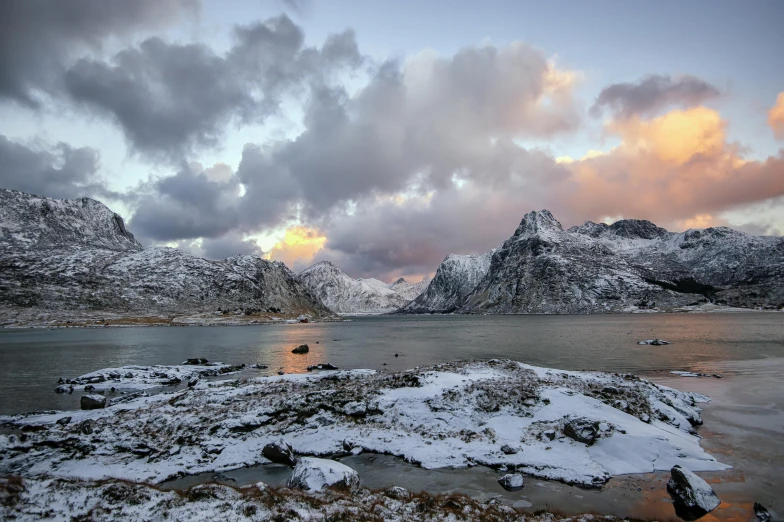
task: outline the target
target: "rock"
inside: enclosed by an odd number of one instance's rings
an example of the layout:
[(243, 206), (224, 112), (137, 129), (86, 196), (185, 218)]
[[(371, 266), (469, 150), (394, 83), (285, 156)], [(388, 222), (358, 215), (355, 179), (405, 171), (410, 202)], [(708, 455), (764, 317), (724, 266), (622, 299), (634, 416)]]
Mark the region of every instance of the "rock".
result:
[(279, 375), (283, 375), (286, 373), (282, 370), (280, 370), (276, 373)]
[(547, 430), (542, 433), (543, 437), (551, 441), (555, 440), (556, 436), (556, 434), (555, 430)]
[(190, 388), (194, 387), (198, 384), (199, 380), (199, 378), (197, 377), (193, 377), (188, 381), (187, 386)]
[(365, 402), (356, 401), (347, 403), (343, 407), (343, 412), (347, 415), (357, 418), (359, 417), (363, 417), (367, 415), (367, 406)]
[(82, 410), (88, 410), (104, 408), (106, 405), (106, 398), (102, 395), (83, 395), (80, 400), (80, 405)]
[(89, 435), (93, 433), (94, 432), (92, 420), (88, 419), (86, 420), (85, 420), (79, 424), (79, 430), (82, 434)]
[(329, 363), (324, 363), (317, 365), (317, 369), (322, 370), (338, 370), (338, 367), (333, 365)]
[(277, 439), (279, 440), (267, 444), (263, 447), (262, 452), (263, 456), (274, 463), (279, 463), (294, 466), (297, 462), (292, 446), (283, 439)]
[(693, 520), (715, 509), (721, 502), (709, 484), (703, 479), (680, 465), (676, 465), (671, 470), (671, 478), (667, 485), (667, 491), (673, 499), (676, 505), (676, 512), (679, 517)]
[(252, 367), (250, 368), (259, 369), (268, 369), (268, 365), (258, 364), (254, 364), (250, 366)]
[(576, 441), (590, 445), (594, 443), (598, 437), (599, 429), (599, 422), (594, 420), (583, 417), (577, 417), (568, 420), (564, 426), (564, 434)]
[(524, 481), (522, 474), (507, 474), (498, 479), (499, 484), (503, 487), (508, 491), (516, 491), (522, 489)]
[(408, 499), (411, 495), (409, 491), (402, 487), (396, 486), (392, 486), (384, 491), (384, 495), (390, 498), (398, 500), (403, 500)]
[(770, 514), (764, 506), (757, 502), (753, 503), (753, 509), (758, 521), (763, 522), (770, 522), (772, 519)]
[(306, 344), (302, 344), (292, 350), (292, 353), (299, 354), (304, 354), (309, 352), (309, 346)]
[(184, 365), (206, 365), (209, 361), (205, 358), (190, 358), (183, 362)]
[(509, 455), (518, 453), (519, 449), (511, 446), (507, 444), (506, 444), (501, 447), (501, 450), (504, 454)]
[(69, 424), (72, 419), (72, 417), (68, 416), (60, 418), (56, 422), (56, 424), (61, 425), (65, 425)]
[(640, 345), (655, 345), (653, 346), (668, 345), (673, 343), (671, 342), (660, 339), (654, 339), (650, 340), (647, 340), (638, 342), (637, 344)]
[(288, 487), (301, 489), (305, 491), (317, 492), (329, 487), (345, 491), (355, 491), (359, 486), (360, 481), (358, 473), (350, 467), (332, 460), (308, 457), (299, 459), (288, 482)]
[(93, 391), (95, 390), (95, 386), (91, 385), (86, 385), (84, 388), (85, 391)]

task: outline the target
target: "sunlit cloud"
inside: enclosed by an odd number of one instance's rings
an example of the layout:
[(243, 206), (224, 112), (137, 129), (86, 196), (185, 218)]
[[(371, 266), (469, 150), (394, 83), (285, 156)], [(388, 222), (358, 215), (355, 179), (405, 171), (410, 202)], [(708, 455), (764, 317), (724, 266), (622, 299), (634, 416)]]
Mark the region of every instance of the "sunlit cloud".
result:
[(784, 140), (784, 91), (779, 93), (775, 105), (768, 111), (768, 123), (772, 129), (777, 139)]
[(328, 239), (322, 233), (315, 229), (302, 226), (294, 226), (286, 229), (283, 238), (279, 240), (265, 256), (266, 259), (280, 261), (284, 262), (288, 266), (296, 270), (306, 267), (313, 259), (316, 253), (322, 249)]

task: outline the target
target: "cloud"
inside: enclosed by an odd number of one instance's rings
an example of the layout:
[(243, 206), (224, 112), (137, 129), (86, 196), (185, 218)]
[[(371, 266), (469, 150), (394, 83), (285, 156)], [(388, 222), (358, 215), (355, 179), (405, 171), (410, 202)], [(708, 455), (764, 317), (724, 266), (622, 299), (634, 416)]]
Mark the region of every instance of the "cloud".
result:
[(784, 92), (780, 92), (777, 97), (776, 104), (768, 111), (768, 123), (777, 139), (784, 140)]
[(225, 54), (219, 55), (206, 45), (170, 43), (155, 37), (115, 54), (109, 62), (88, 58), (81, 59), (65, 73), (65, 83), (68, 93), (77, 101), (113, 119), (122, 129), (129, 143), (135, 151), (160, 159), (176, 159), (193, 154), (196, 149), (215, 146), (228, 126), (262, 122), (277, 110), (282, 98), (306, 91), (311, 84), (324, 85), (340, 70), (357, 68), (362, 62), (351, 30), (328, 37), (320, 49), (304, 46), (304, 33), (286, 15), (234, 28), (234, 44)]
[(13, 189), (35, 194), (59, 198), (77, 198), (87, 196), (103, 197), (115, 195), (106, 189), (102, 179), (99, 174), (100, 155), (97, 150), (90, 148), (74, 148), (66, 143), (61, 142), (53, 145), (42, 143), (28, 145), (11, 140), (0, 134), (0, 187)]
[(591, 116), (598, 117), (607, 109), (615, 118), (624, 119), (636, 116), (651, 116), (663, 109), (670, 107), (676, 107), (687, 108), (697, 106), (709, 99), (717, 97), (721, 94), (716, 87), (694, 76), (681, 76), (673, 78), (667, 75), (650, 75), (641, 79), (636, 83), (616, 83), (604, 88), (598, 96), (590, 110)]
[(139, 30), (159, 28), (190, 14), (195, 14), (200, 6), (196, 0), (77, 0), (64, 2), (55, 0), (7, 0), (0, 3), (0, 96), (33, 107), (38, 106), (41, 92), (59, 91), (66, 64), (77, 54), (101, 50), (109, 38), (128, 36)]
[(750, 204), (769, 200), (784, 195), (784, 155), (773, 156), (762, 162), (745, 160), (736, 146), (727, 142), (725, 132), (726, 123), (715, 110), (701, 107), (685, 110), (675, 110), (650, 120), (633, 119), (611, 122), (606, 128), (621, 139), (621, 144), (607, 154), (564, 165), (573, 172), (569, 182), (575, 189), (569, 197), (564, 190), (555, 191), (554, 198), (568, 201), (568, 219), (595, 219), (606, 214), (649, 219), (663, 226), (678, 227), (678, 223), (685, 223)]
[(285, 230), (284, 237), (276, 243), (270, 251), (266, 254), (266, 258), (283, 262), (297, 272), (312, 264), (314, 255), (322, 249), (327, 239), (323, 234), (316, 229), (300, 226), (292, 226)]
[(305, 108), (305, 130), (294, 139), (261, 146), (247, 145), (237, 174), (248, 191), (242, 215), (249, 220), (270, 225), (288, 218), (296, 208), (305, 219), (318, 220), (337, 207), (368, 196), (395, 193), (416, 186), (423, 190), (449, 187), (457, 178), (481, 180), (489, 184), (504, 184), (511, 176), (538, 176), (535, 170), (543, 155), (520, 148), (514, 140), (532, 137), (547, 137), (573, 131), (579, 123), (578, 111), (572, 99), (572, 77), (559, 70), (539, 52), (518, 41), (505, 47), (467, 47), (451, 57), (441, 57), (426, 51), (401, 64), (390, 62), (381, 65), (366, 86), (354, 97), (338, 86), (314, 89)]
[(136, 200), (135, 211), (129, 225), (141, 238), (142, 242), (162, 242), (201, 238), (220, 238), (236, 228), (239, 222), (236, 209), (241, 190), (238, 181), (226, 164), (217, 164), (207, 169), (197, 163), (183, 166), (175, 175), (147, 182), (135, 190), (132, 198)]

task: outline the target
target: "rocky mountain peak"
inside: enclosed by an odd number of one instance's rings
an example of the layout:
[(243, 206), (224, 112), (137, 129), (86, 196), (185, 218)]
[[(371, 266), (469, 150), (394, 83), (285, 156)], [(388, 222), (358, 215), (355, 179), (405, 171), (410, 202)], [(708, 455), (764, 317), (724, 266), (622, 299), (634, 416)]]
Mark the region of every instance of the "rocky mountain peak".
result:
[(554, 232), (559, 232), (563, 231), (562, 225), (557, 221), (549, 210), (544, 209), (540, 211), (531, 211), (524, 216), (520, 224), (512, 237), (519, 238), (523, 238), (538, 235), (545, 235)]

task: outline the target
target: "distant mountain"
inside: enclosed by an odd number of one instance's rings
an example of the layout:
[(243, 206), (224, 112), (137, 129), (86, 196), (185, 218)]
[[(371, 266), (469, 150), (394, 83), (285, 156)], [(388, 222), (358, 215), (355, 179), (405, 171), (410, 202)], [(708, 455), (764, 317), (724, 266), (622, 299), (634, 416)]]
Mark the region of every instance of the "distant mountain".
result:
[(392, 312), (405, 305), (417, 296), (428, 283), (425, 281), (412, 285), (402, 278), (389, 285), (377, 279), (353, 279), (328, 260), (314, 264), (301, 272), (296, 276), (327, 307), (336, 313), (345, 314), (378, 314)]
[(451, 254), (445, 258), (438, 268), (434, 277), (429, 283), (426, 289), (414, 300), (399, 311), (403, 313), (449, 313), (457, 310), (464, 305), (467, 298), (489, 271), (492, 252), (479, 255), (457, 255)]
[(428, 289), (417, 300), (400, 310), (405, 313), (453, 312), (462, 313), (596, 313), (632, 311), (642, 309), (669, 309), (708, 302), (739, 307), (784, 308), (784, 237), (756, 237), (724, 227), (673, 233), (644, 220), (622, 220), (610, 225), (589, 222), (565, 231), (548, 210), (525, 215), (513, 236), (488, 255), (488, 266), (476, 261), (476, 269), (467, 270), (451, 256), (442, 263)]
[(264, 310), (275, 308), (290, 313), (306, 313), (316, 316), (332, 315), (297, 279), (283, 263), (267, 261), (254, 256), (235, 256), (222, 261), (209, 261), (173, 248), (143, 248), (125, 227), (122, 219), (101, 203), (92, 199), (60, 200), (0, 189), (0, 313), (6, 316), (25, 312), (67, 313), (97, 311), (140, 315), (177, 314), (238, 308)]

